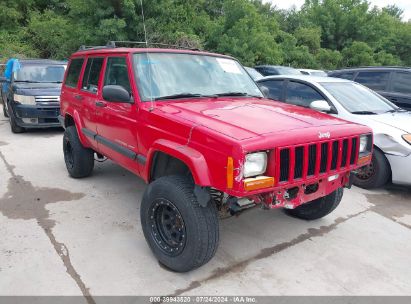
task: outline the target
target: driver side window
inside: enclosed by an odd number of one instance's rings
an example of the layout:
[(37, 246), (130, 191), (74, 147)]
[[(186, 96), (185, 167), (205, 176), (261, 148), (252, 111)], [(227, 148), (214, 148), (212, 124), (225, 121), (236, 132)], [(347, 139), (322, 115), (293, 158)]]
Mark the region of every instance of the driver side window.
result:
[(323, 96), (314, 89), (306, 84), (290, 81), (287, 86), (286, 95), (286, 102), (292, 104), (309, 108), (310, 104), (314, 101), (320, 100), (324, 100)]

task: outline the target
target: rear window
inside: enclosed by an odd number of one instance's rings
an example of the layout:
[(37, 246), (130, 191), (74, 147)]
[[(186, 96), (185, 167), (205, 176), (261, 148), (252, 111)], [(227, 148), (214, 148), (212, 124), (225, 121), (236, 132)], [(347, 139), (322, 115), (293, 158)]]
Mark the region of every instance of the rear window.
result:
[(78, 59), (73, 59), (70, 64), (69, 67), (65, 83), (66, 86), (71, 87), (77, 87), (79, 77), (84, 60), (83, 58), (76, 58)]
[(401, 72), (396, 72), (393, 79), (392, 86), (392, 91), (395, 92), (406, 94), (411, 94), (411, 73)]
[(374, 90), (379, 90), (383, 91), (386, 89), (388, 82), (390, 74), (390, 72), (377, 71), (373, 72), (365, 71), (363, 72), (359, 72), (356, 78), (355, 77), (355, 81), (360, 83)]

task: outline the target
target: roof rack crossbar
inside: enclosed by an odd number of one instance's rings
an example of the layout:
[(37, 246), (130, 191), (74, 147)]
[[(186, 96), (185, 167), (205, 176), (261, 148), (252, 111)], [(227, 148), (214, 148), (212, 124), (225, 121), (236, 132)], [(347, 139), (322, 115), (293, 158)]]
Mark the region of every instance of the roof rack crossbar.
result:
[(149, 45), (153, 46), (166, 47), (179, 49), (194, 50), (199, 50), (198, 48), (194, 48), (186, 47), (178, 45), (162, 43), (143, 42), (141, 41), (109, 41), (107, 44), (107, 46), (113, 47), (117, 47), (117, 44), (130, 44), (145, 45), (149, 46)]

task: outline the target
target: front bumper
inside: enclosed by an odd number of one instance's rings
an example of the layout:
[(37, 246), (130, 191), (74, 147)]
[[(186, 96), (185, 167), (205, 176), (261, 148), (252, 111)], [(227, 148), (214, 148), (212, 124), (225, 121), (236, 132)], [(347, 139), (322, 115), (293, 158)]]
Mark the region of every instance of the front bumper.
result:
[(249, 196), (247, 198), (256, 203), (262, 203), (268, 208), (272, 209), (277, 208), (282, 208), (293, 209), (304, 203), (310, 202), (319, 198), (326, 196), (335, 191), (339, 188), (351, 186), (350, 171), (341, 172), (326, 176), (307, 182), (307, 180), (298, 182), (282, 187), (277, 187), (272, 191)]
[(398, 156), (385, 154), (390, 164), (392, 173), (392, 181), (394, 184), (407, 185), (411, 185), (411, 154), (407, 156)]
[(17, 124), (22, 127), (29, 128), (61, 127), (58, 118), (60, 114), (60, 108), (59, 104), (55, 105), (26, 105), (13, 103), (12, 107), (13, 113)]

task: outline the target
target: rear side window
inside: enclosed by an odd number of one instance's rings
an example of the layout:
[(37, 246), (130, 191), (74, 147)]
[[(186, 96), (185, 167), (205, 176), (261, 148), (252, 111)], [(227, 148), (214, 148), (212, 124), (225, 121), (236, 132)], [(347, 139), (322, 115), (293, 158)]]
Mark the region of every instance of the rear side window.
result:
[(130, 81), (129, 81), (127, 65), (125, 57), (109, 57), (107, 61), (107, 65), (105, 75), (104, 85), (117, 85), (121, 86), (125, 89), (130, 93)]
[(377, 71), (373, 72), (366, 71), (364, 72), (359, 72), (356, 78), (355, 77), (355, 81), (360, 83), (374, 90), (379, 90), (383, 91), (386, 89), (388, 82), (390, 74), (390, 72)]
[(287, 95), (286, 99), (287, 103), (305, 107), (310, 107), (311, 102), (319, 100), (324, 100), (323, 96), (314, 89), (308, 85), (296, 82), (289, 82), (287, 86)]
[(82, 90), (84, 90), (89, 91), (93, 93), (97, 93), (98, 85), (101, 69), (103, 64), (104, 58), (99, 57), (97, 58), (88, 58), (86, 67), (83, 78), (82, 86)]
[(84, 60), (83, 58), (72, 59), (68, 70), (65, 85), (69, 87), (77, 87), (79, 77)]
[(392, 86), (392, 91), (395, 92), (406, 94), (411, 94), (411, 73), (401, 72), (395, 72), (394, 75)]
[(267, 97), (271, 99), (277, 100), (281, 100), (282, 96), (284, 80), (272, 80), (270, 81), (265, 81), (260, 83), (259, 85), (266, 96)]

